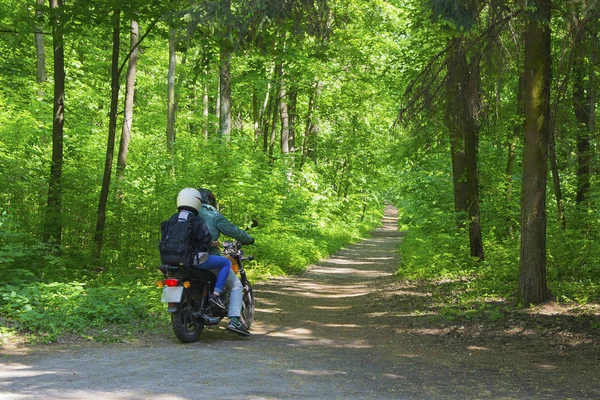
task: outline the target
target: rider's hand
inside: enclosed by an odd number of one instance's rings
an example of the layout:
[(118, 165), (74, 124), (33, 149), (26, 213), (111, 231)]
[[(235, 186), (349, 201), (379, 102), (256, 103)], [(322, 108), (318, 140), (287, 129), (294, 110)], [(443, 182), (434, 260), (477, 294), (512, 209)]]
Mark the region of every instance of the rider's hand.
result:
[(214, 240), (213, 242), (212, 240), (210, 247), (216, 248), (220, 247), (220, 242), (218, 240)]

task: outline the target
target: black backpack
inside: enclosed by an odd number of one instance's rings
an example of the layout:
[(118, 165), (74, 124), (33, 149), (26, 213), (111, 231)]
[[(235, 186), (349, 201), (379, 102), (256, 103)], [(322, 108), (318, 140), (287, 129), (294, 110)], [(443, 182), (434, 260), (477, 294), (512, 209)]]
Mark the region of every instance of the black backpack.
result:
[(178, 213), (169, 219), (161, 223), (161, 239), (159, 244), (159, 248), (162, 264), (173, 265), (188, 266), (192, 265), (194, 253), (194, 236), (193, 221), (198, 217), (190, 212), (184, 219), (182, 213)]

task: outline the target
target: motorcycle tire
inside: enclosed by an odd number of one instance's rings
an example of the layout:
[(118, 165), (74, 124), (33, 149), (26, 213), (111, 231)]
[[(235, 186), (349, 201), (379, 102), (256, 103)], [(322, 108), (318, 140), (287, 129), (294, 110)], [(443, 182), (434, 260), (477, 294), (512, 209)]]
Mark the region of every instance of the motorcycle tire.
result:
[(193, 315), (200, 310), (202, 297), (199, 292), (186, 289), (183, 294), (181, 302), (177, 310), (171, 316), (172, 325), (175, 336), (183, 343), (190, 343), (198, 340), (204, 328), (204, 323), (200, 322)]
[(241, 320), (247, 329), (249, 329), (253, 323), (255, 310), (254, 298), (252, 290), (250, 283), (246, 282), (243, 288), (243, 297), (241, 313)]

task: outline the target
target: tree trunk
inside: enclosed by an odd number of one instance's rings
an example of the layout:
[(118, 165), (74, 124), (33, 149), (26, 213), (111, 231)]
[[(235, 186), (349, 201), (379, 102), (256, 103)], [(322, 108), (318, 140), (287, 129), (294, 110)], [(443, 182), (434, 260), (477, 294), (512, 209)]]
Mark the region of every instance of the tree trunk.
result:
[(296, 126), (297, 104), (297, 90), (291, 90), (288, 94), (288, 99), (289, 121), (289, 153), (295, 153), (295, 134)]
[(50, 0), (53, 42), (54, 92), (53, 118), (52, 141), (52, 155), (44, 233), (43, 234), (43, 240), (47, 243), (51, 241), (60, 246), (62, 238), (62, 220), (61, 216), (62, 208), (62, 183), (63, 149), (64, 109), (65, 89), (64, 46), (63, 40), (62, 23), (60, 16), (61, 8), (64, 4), (62, 0)]
[(535, 9), (526, 11), (524, 83), (525, 111), (521, 216), (521, 244), (519, 289), (518, 293), (520, 303), (525, 306), (541, 303), (549, 299), (550, 293), (547, 286), (546, 269), (546, 195), (549, 130), (551, 73), (550, 20), (551, 0), (534, 0)]
[(219, 88), (220, 100), (219, 123), (220, 135), (228, 141), (231, 135), (231, 70), (230, 66), (232, 42), (231, 41), (231, 24), (230, 20), (231, 8), (230, 0), (222, 0), (221, 5), (223, 12), (222, 29), (223, 33), (221, 41), (220, 51), (219, 74), (220, 90)]
[(231, 135), (231, 88), (230, 65), (230, 53), (228, 47), (221, 46), (220, 55), (219, 74), (220, 80), (220, 112), (219, 116), (220, 126), (220, 134), (228, 141)]
[(320, 95), (322, 87), (322, 83), (318, 79), (313, 86), (313, 90), (310, 97), (308, 107), (305, 132), (304, 135), (302, 149), (302, 158), (299, 167), (301, 170), (307, 158), (311, 159), (315, 164), (317, 160), (317, 146), (319, 129), (318, 122), (318, 118), (316, 115), (317, 105), (317, 101)]
[(564, 200), (561, 187), (560, 178), (556, 153), (555, 139), (554, 130), (551, 128), (550, 133), (548, 148), (548, 153), (549, 157), (554, 190), (557, 207), (557, 217), (561, 227), (563, 230), (566, 229), (566, 220)]
[(288, 109), (287, 98), (285, 84), (283, 80), (283, 73), (281, 73), (280, 81), (279, 98), (279, 107), (281, 123), (281, 150), (283, 154), (289, 154), (290, 150), (290, 119)]
[[(592, 138), (596, 133), (596, 98), (598, 90), (597, 87), (597, 82), (595, 68), (589, 68), (589, 109), (588, 113), (589, 117), (588, 126), (588, 130)], [(600, 16), (600, 11), (596, 7), (590, 26), (590, 39), (589, 60), (591, 66), (598, 66), (598, 55), (597, 51), (599, 43), (598, 40), (598, 28)]]
[(263, 102), (258, 115), (257, 125), (257, 129), (255, 130), (256, 138), (258, 141), (262, 135), (263, 137), (263, 149), (266, 153), (266, 148), (264, 138), (265, 131), (265, 127), (268, 123), (268, 119), (267, 114), (270, 109), (271, 101), (271, 93), (272, 83), (275, 71), (275, 63), (272, 63), (269, 69), (267, 81), (267, 85)]
[(119, 179), (123, 180), (125, 176), (125, 171), (131, 134), (134, 100), (134, 94), (136, 77), (138, 54), (137, 42), (139, 37), (139, 27), (137, 21), (131, 19), (130, 26), (130, 44), (132, 51), (129, 58), (129, 62), (126, 80), (126, 90), (124, 110), (124, 116), (122, 128), (117, 168)]
[(450, 144), (452, 167), (455, 211), (457, 214), (457, 225), (459, 229), (465, 226), (467, 216), (469, 207), (469, 187), (467, 183), (465, 143), (465, 133), (461, 125), (461, 116), (464, 115), (464, 105), (461, 101), (464, 95), (460, 90), (463, 79), (463, 75), (466, 68), (466, 60), (463, 45), (463, 38), (459, 39), (455, 39), (453, 45), (454, 49), (451, 58), (448, 63), (448, 78), (447, 80), (445, 122), (450, 134)]
[(468, 190), (468, 198), (470, 252), (471, 256), (476, 257), (480, 260), (484, 260), (484, 254), (481, 227), (479, 194), (478, 187), (477, 155), (478, 149), (477, 115), (480, 109), (480, 80), (479, 57), (477, 54), (472, 59), (465, 76), (464, 84), (465, 92), (462, 97), (465, 102), (464, 124), (465, 138), (465, 152), (466, 170)]
[[(513, 179), (516, 154), (516, 146), (522, 131), (522, 123), (520, 122), (514, 124), (513, 128), (509, 133), (507, 139), (507, 153), (506, 176), (506, 191), (505, 196), (507, 204), (507, 215), (506, 220), (507, 226), (507, 230), (509, 237), (513, 237), (514, 235), (515, 224), (512, 216), (513, 214), (513, 209), (512, 205), (513, 201)], [(517, 100), (516, 115), (519, 116), (523, 115), (524, 111), (523, 82), (522, 72), (520, 70), (517, 89)]]
[(167, 150), (169, 155), (173, 156), (174, 152), (175, 136), (175, 121), (176, 113), (175, 90), (176, 59), (176, 31), (174, 27), (169, 27), (169, 57), (168, 80), (168, 94), (167, 113), (168, 111), (167, 120)]
[(203, 92), (203, 118), (202, 133), (205, 140), (208, 140), (209, 136), (209, 90), (208, 81), (210, 73), (210, 58), (209, 51), (205, 48), (203, 58), (204, 69)]
[(36, 25), (34, 37), (35, 39), (36, 54), (37, 64), (37, 82), (42, 83), (46, 81), (45, 60), (44, 33), (43, 35), (44, 18), (43, 9), (45, 0), (37, 0), (37, 5), (35, 13), (36, 21)]
[(98, 260), (101, 255), (103, 241), (106, 222), (106, 218), (107, 202), (110, 186), (114, 153), (117, 120), (119, 87), (119, 55), (120, 33), (120, 10), (116, 9), (113, 12), (113, 45), (111, 75), (111, 100), (110, 107), (109, 128), (107, 144), (107, 148), (102, 185), (98, 207), (98, 215), (94, 240), (96, 245), (95, 252), (95, 256)]
[(477, 123), (476, 119), (480, 108), (479, 88), (480, 84), (479, 59), (478, 55), (473, 56), (471, 62), (467, 63), (466, 51), (463, 38), (457, 38), (452, 44), (453, 53), (448, 63), (448, 69), (446, 121), (450, 130), (453, 173), (455, 206), (457, 213), (457, 223), (459, 228), (468, 223), (469, 231), (470, 255), (483, 260), (484, 256), (481, 230), (477, 165)]
[[(572, 69), (573, 85), (572, 100), (574, 113), (577, 123), (577, 180), (576, 203), (579, 204), (585, 201), (590, 187), (591, 161), (591, 153), (589, 123), (590, 119), (589, 113), (590, 109), (590, 94), (586, 92), (586, 88), (584, 80), (587, 68), (593, 71), (593, 66), (587, 66), (585, 61), (586, 55), (586, 39), (584, 36), (584, 30), (580, 27), (580, 23), (576, 19), (573, 23), (575, 32), (574, 37), (574, 45), (572, 51)], [(588, 85), (588, 92), (590, 88)]]

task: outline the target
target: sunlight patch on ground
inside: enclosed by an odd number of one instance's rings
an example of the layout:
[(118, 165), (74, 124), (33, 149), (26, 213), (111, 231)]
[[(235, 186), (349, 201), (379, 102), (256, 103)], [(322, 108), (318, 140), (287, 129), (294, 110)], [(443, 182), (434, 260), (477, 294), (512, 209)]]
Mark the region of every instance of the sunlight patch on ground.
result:
[(508, 336), (515, 336), (519, 335), (528, 336), (533, 336), (537, 334), (534, 330), (530, 329), (526, 329), (521, 327), (513, 327), (515, 328), (508, 329), (503, 332)]
[(339, 310), (350, 309), (353, 307), (351, 306), (313, 306), (312, 308), (324, 310)]
[(387, 294), (398, 296), (407, 296), (426, 297), (431, 297), (433, 293), (427, 292), (419, 292), (403, 290), (397, 290), (395, 291)]
[[(344, 290), (343, 288), (339, 288), (339, 290), (329, 292), (321, 291), (288, 292), (278, 291), (269, 291), (265, 290), (261, 293), (266, 293), (279, 295), (286, 296), (296, 297), (319, 298), (327, 299), (344, 298), (357, 297), (367, 295), (371, 293), (370, 291), (366, 290), (358, 291), (354, 289), (348, 290)], [(260, 302), (260, 297), (256, 299)]]
[(364, 296), (370, 294), (370, 291), (361, 291), (363, 292), (358, 292), (334, 294), (314, 293), (307, 293), (301, 294), (305, 297), (314, 298), (325, 298), (329, 299), (344, 298), (357, 297)]
[(369, 313), (365, 314), (367, 317), (376, 318), (389, 315), (388, 314), (388, 312), (372, 312), (374, 313)]
[(373, 346), (362, 340), (348, 340), (346, 339), (338, 341), (330, 339), (314, 336), (312, 330), (304, 328), (296, 328), (294, 329), (288, 329), (281, 331), (266, 333), (267, 336), (294, 340), (294, 342), (289, 345), (294, 347), (299, 346), (322, 346), (330, 348), (353, 348), (357, 349), (364, 348), (370, 348)]
[(299, 340), (300, 339), (305, 339), (312, 338), (312, 331), (308, 329), (302, 328), (297, 328), (293, 329), (289, 329), (284, 331), (270, 333), (269, 336), (277, 337), (281, 337)]
[(447, 332), (445, 329), (437, 328), (423, 328), (409, 329), (406, 328), (402, 329), (394, 329), (394, 332), (400, 334), (413, 334), (415, 333), (425, 335), (438, 336), (443, 335)]
[(387, 272), (375, 270), (359, 270), (352, 268), (333, 268), (325, 267), (321, 268), (315, 267), (316, 268), (311, 268), (311, 272), (315, 273), (324, 274), (350, 274), (359, 276), (370, 277), (377, 277), (390, 276), (394, 274), (391, 272)]
[(280, 308), (264, 309), (266, 308), (255, 308), (255, 311), (262, 313), (277, 314), (278, 314), (282, 313), (282, 309)]
[(490, 349), (485, 347), (475, 346), (468, 346), (467, 349), (473, 351), (489, 351)]
[(534, 364), (536, 367), (541, 369), (548, 370), (552, 370), (557, 369), (557, 367), (553, 365), (547, 364)]
[(343, 371), (318, 370), (317, 371), (297, 370), (288, 370), (288, 373), (289, 372), (300, 375), (311, 376), (316, 376), (335, 375), (347, 375), (347, 373)]
[(61, 373), (58, 371), (45, 371), (33, 370), (30, 366), (22, 364), (17, 364), (5, 363), (3, 365), (3, 369), (0, 373), (0, 379), (19, 378), (32, 377), (44, 375), (51, 375)]
[(320, 326), (329, 327), (351, 328), (361, 328), (361, 326), (356, 324), (324, 324)]
[(392, 374), (383, 374), (381, 375), (383, 378), (392, 379), (406, 379), (406, 377), (400, 375)]

